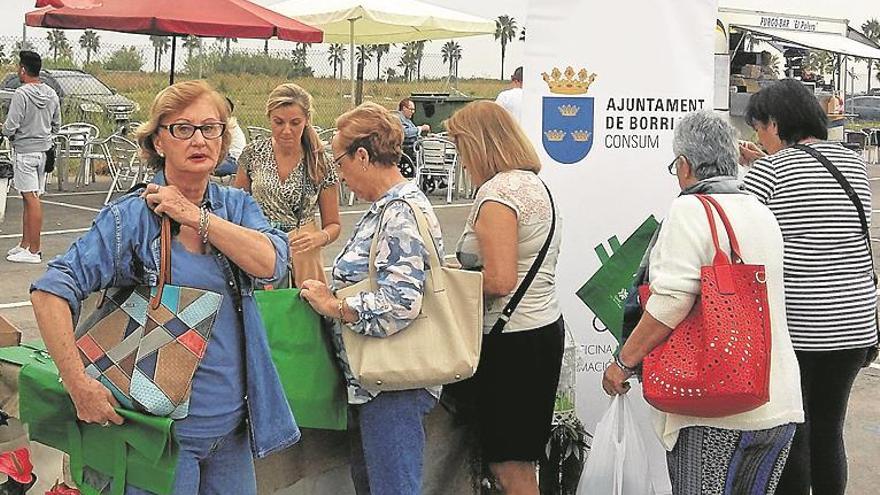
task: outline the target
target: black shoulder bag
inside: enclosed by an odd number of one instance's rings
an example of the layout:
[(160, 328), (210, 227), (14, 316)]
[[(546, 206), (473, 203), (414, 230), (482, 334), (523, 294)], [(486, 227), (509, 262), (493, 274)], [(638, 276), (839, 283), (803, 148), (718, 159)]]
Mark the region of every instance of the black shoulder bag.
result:
[[(837, 181), (853, 204), (857, 212), (865, 239), (872, 265), (872, 273), (875, 289), (878, 284), (878, 278), (876, 273), (873, 269), (873, 254), (868, 224), (867, 219), (861, 199), (841, 172), (832, 164), (830, 160), (817, 150), (812, 147), (802, 144), (794, 144), (793, 148), (806, 152), (821, 163)], [(878, 344), (872, 347), (867, 356), (863, 367), (867, 367), (877, 358), (880, 353), (880, 325), (877, 324), (876, 309), (875, 307), (875, 326), (877, 327), (878, 339)]]
[(545, 259), (555, 233), (556, 221), (556, 213), (555, 204), (551, 193), (546, 184), (542, 180), (542, 184), (546, 189), (551, 206), (551, 223), (550, 230), (546, 239), (529, 270), (503, 310), (501, 315), (493, 326), (490, 335), (496, 335), (501, 333), (515, 311), (537, 274)]

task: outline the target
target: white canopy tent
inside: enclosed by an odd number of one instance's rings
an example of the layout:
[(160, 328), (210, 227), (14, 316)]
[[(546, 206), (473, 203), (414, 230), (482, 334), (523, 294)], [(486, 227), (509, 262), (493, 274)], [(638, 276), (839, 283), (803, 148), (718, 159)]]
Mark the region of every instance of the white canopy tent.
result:
[(355, 90), (355, 67), (354, 44), (378, 44), (456, 38), (479, 35), (495, 34), (496, 25), (494, 21), (415, 0), (325, 0), (320, 2), (313, 0), (289, 0), (267, 6), (272, 10), (322, 30), (325, 42), (336, 43), (348, 42), (350, 49), (350, 71), (353, 103)]

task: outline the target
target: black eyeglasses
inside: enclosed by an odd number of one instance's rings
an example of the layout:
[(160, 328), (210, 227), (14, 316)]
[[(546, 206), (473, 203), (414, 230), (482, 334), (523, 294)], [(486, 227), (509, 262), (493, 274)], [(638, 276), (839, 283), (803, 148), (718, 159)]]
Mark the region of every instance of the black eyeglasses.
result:
[(345, 152), (344, 152), (338, 156), (333, 158), (333, 162), (334, 166), (339, 167), (340, 165), (341, 160), (349, 153)]
[(678, 154), (670, 163), (667, 168), (669, 174), (673, 175), (677, 175), (677, 163), (680, 157), (681, 158), (686, 158), (684, 155)]
[(173, 138), (184, 140), (192, 138), (198, 129), (205, 139), (213, 140), (221, 137), (225, 131), (227, 123), (210, 123), (199, 125), (184, 123), (176, 123), (168, 125), (159, 125), (158, 127), (167, 129)]

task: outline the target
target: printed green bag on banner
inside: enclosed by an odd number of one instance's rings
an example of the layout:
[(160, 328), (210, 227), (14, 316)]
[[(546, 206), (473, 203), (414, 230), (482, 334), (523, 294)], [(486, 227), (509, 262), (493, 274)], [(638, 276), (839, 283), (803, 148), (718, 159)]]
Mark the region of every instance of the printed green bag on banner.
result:
[(347, 426), (347, 397), (342, 376), (338, 366), (329, 333), (323, 330), (321, 318), (308, 304), (299, 297), (299, 289), (255, 290), (255, 296), (267, 333), (272, 358), (280, 377), (282, 385), (299, 427), (335, 430), (345, 430)]
[(20, 419), (28, 425), (30, 439), (65, 452), (70, 456), (71, 475), (83, 495), (97, 495), (104, 492), (102, 487), (91, 486), (89, 480), (84, 479), (84, 468), (90, 468), (111, 480), (111, 495), (122, 495), (126, 483), (160, 495), (171, 495), (177, 462), (178, 448), (172, 437), (172, 420), (120, 409), (116, 411), (125, 419), (122, 426), (111, 425), (106, 427), (78, 422), (72, 401), (60, 382), (57, 369), (41, 343), (29, 343), (22, 346), (0, 349), (0, 360), (21, 366), (18, 383), (20, 402)]
[(610, 255), (600, 243), (594, 250), (603, 264), (575, 294), (589, 307), (596, 317), (593, 324), (597, 331), (609, 330), (619, 343), (621, 339), (624, 303), (632, 286), (638, 267), (652, 237), (660, 225), (651, 214), (621, 246), (616, 236), (609, 238), (608, 242), (612, 251)]

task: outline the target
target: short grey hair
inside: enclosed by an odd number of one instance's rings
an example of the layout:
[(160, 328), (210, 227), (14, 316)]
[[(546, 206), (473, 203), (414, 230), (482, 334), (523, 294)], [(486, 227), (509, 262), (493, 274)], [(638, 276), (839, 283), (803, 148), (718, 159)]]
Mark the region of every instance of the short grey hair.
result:
[(699, 180), (703, 180), (718, 176), (737, 176), (739, 155), (738, 146), (737, 131), (721, 116), (711, 111), (705, 110), (686, 114), (675, 126), (673, 149), (676, 156), (681, 155), (686, 157), (695, 177)]

